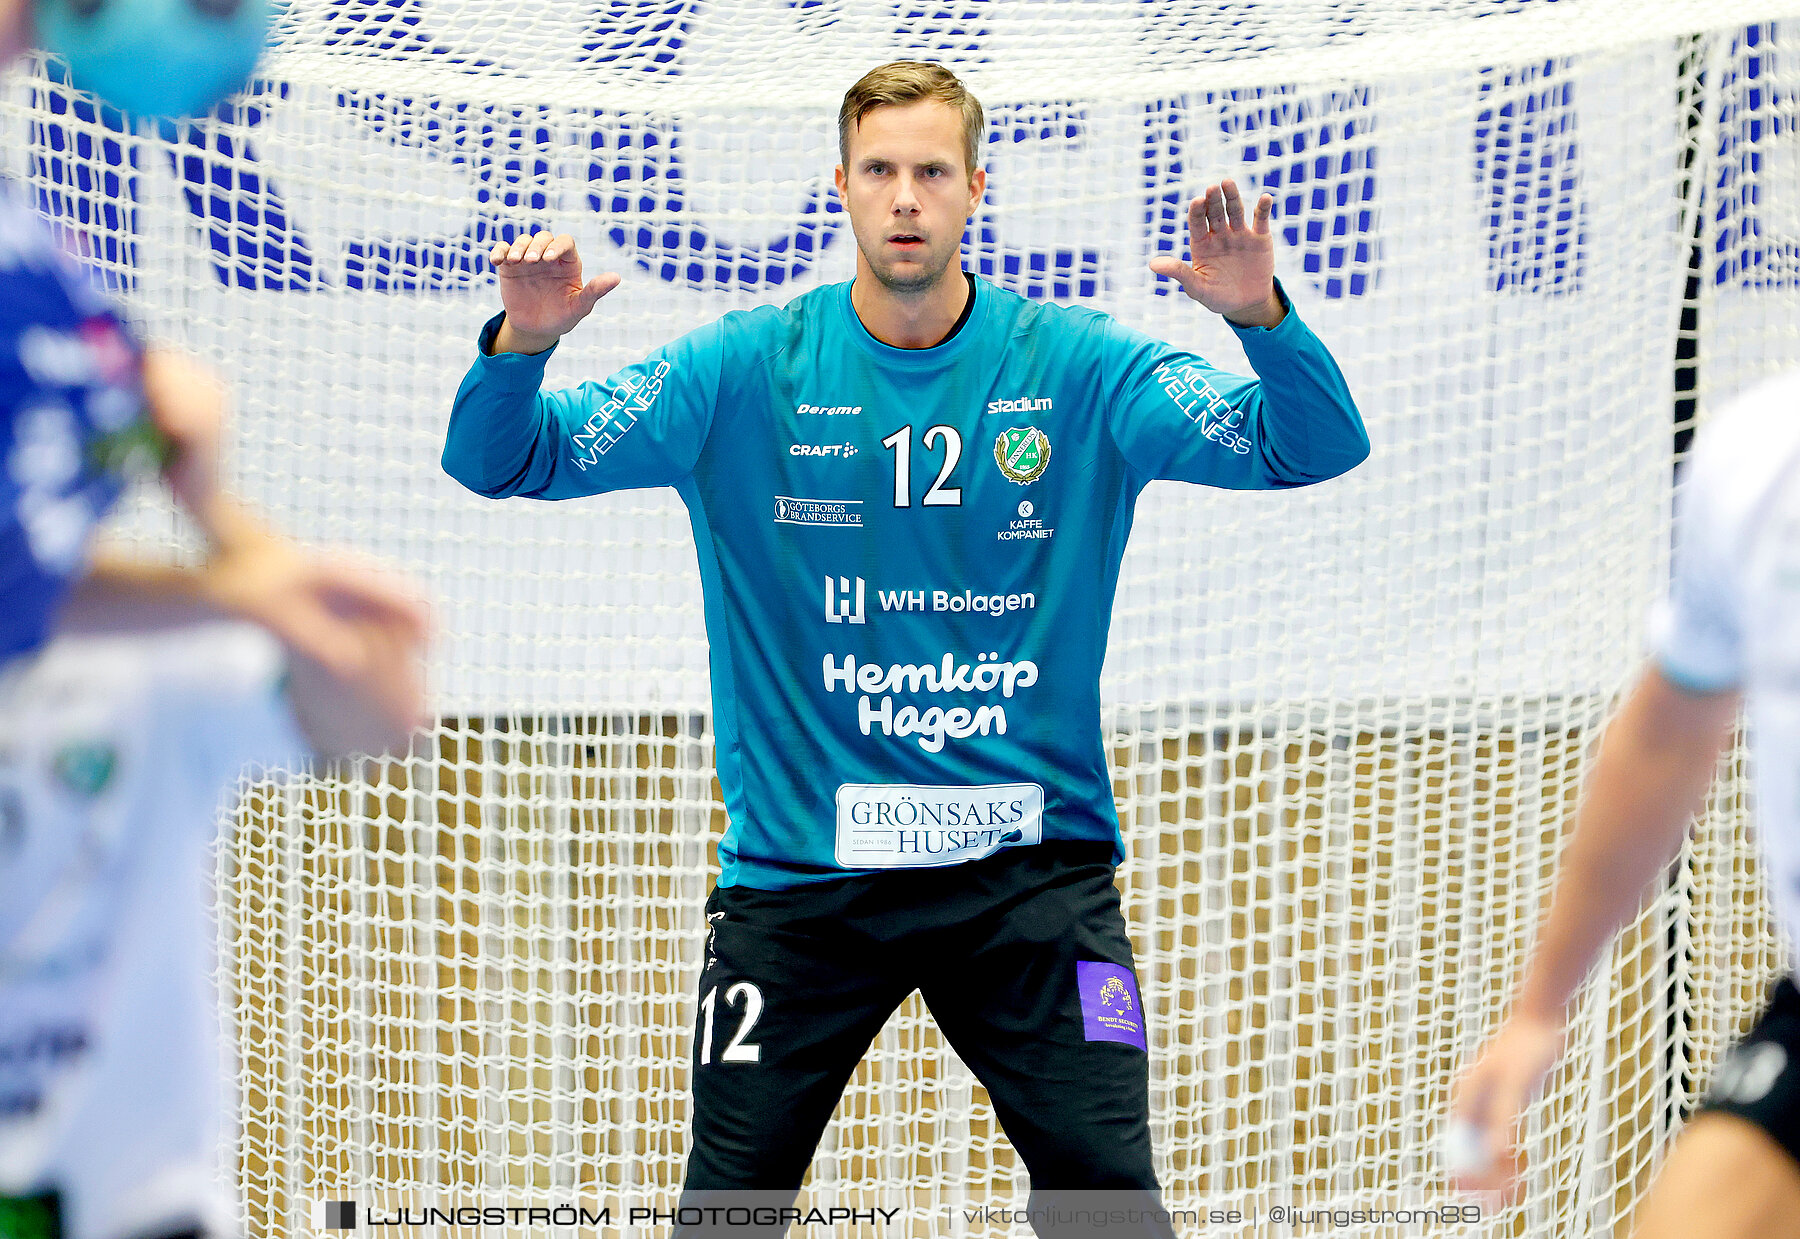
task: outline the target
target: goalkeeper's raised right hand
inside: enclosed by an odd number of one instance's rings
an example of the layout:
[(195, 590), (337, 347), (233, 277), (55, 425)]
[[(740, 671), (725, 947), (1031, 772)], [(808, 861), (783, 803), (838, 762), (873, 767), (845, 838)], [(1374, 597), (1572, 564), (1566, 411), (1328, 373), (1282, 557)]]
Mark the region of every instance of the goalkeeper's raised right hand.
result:
[(622, 277), (609, 271), (584, 284), (575, 240), (567, 234), (538, 233), (495, 244), (488, 256), (498, 275), (505, 318), (493, 341), (493, 352), (542, 353), (587, 316), (599, 299), (617, 287)]

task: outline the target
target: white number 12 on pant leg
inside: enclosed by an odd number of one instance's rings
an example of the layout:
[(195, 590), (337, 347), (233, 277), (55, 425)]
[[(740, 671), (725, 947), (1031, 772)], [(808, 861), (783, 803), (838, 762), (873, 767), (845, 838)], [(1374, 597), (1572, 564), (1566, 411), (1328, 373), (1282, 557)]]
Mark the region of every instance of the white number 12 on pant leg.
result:
[[(744, 1013), (736, 1033), (720, 1055), (720, 1062), (756, 1062), (760, 1060), (760, 1046), (753, 1044), (745, 1044), (745, 1040), (760, 1017), (763, 1006), (763, 998), (758, 986), (746, 981), (741, 981), (728, 988), (725, 996), (727, 1003), (733, 1006), (743, 1005)], [(717, 985), (707, 991), (700, 1004), (703, 1014), (700, 1065), (708, 1065), (712, 1060)]]

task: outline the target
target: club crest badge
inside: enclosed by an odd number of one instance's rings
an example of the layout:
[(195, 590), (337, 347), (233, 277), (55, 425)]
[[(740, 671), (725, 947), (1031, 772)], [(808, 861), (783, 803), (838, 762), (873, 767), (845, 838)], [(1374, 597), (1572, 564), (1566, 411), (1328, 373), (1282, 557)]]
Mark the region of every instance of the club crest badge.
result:
[(1021, 485), (1028, 485), (1041, 477), (1047, 468), (1051, 455), (1051, 444), (1046, 434), (1035, 426), (1004, 430), (997, 438), (994, 447), (994, 457), (1002, 473), (1008, 480)]

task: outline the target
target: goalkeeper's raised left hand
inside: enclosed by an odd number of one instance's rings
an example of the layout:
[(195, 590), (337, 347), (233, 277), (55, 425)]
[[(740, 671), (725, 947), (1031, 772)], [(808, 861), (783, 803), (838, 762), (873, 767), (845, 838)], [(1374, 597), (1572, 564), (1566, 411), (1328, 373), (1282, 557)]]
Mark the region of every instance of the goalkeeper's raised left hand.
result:
[(1285, 312), (1274, 289), (1274, 244), (1269, 222), (1275, 199), (1265, 192), (1256, 203), (1253, 217), (1247, 219), (1238, 186), (1229, 177), (1190, 202), (1188, 214), (1190, 262), (1165, 255), (1151, 259), (1149, 266), (1156, 274), (1175, 279), (1191, 299), (1241, 325), (1271, 327), (1279, 323)]

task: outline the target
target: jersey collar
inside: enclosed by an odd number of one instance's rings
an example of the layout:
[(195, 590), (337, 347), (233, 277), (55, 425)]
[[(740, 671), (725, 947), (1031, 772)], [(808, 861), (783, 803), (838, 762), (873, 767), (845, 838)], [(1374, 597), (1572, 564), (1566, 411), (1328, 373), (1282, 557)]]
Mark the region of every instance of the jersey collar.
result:
[(966, 321), (945, 341), (927, 349), (902, 349), (885, 344), (872, 336), (857, 315), (851, 300), (852, 281), (839, 284), (838, 305), (845, 322), (846, 333), (864, 352), (880, 361), (885, 367), (916, 371), (938, 368), (960, 357), (980, 335), (991, 304), (992, 288), (981, 278), (970, 278), (973, 294)]

